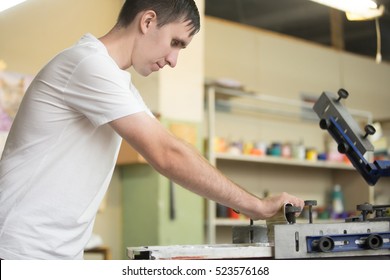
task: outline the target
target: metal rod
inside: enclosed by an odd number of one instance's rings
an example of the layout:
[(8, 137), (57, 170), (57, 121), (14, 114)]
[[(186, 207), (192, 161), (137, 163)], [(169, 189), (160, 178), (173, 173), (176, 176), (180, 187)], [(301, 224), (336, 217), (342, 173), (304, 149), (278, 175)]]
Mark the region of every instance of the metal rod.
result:
[(254, 233), (253, 224), (254, 224), (252, 219), (250, 219), (250, 229), (249, 234), (250, 234), (249, 238), (250, 237), (249, 239), (250, 243), (253, 243), (254, 239)]

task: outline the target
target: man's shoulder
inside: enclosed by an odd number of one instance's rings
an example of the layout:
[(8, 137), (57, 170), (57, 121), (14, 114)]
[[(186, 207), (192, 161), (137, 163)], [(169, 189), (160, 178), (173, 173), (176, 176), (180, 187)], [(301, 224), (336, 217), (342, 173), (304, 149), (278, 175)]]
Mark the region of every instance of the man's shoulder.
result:
[(86, 34), (74, 45), (60, 52), (49, 61), (45, 68), (56, 68), (60, 66), (67, 68), (75, 69), (84, 64), (87, 67), (96, 67), (96, 63), (100, 64), (105, 63), (111, 63), (112, 60), (108, 54), (107, 50), (103, 44), (97, 39), (90, 34)]
[(96, 55), (103, 56), (108, 56), (108, 54), (107, 50), (103, 44), (103, 43), (98, 40), (97, 38), (90, 34), (84, 34), (78, 42), (69, 48), (65, 49), (63, 52), (59, 53), (65, 56), (67, 56), (72, 55), (80, 57), (84, 57)]

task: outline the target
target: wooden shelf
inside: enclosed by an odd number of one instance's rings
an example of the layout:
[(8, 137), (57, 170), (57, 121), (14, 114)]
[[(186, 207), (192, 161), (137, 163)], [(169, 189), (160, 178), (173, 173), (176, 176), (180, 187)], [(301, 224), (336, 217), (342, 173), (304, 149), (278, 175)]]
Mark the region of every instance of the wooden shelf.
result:
[[(242, 219), (222, 218), (217, 218), (215, 221), (215, 225), (218, 226), (245, 226), (250, 224), (249, 219)], [(314, 219), (313, 223), (317, 224), (322, 223), (333, 223), (344, 222), (344, 220), (340, 219)], [(261, 220), (259, 221), (254, 221), (254, 225), (265, 225), (267, 221)], [(295, 221), (298, 223), (308, 223), (307, 219), (300, 218)]]
[(253, 162), (269, 164), (274, 164), (295, 166), (306, 167), (323, 168), (343, 170), (355, 170), (355, 168), (350, 164), (339, 162), (319, 161), (315, 161), (303, 160), (291, 158), (287, 158), (268, 156), (241, 155), (237, 155), (226, 153), (216, 153), (215, 156), (216, 160), (229, 160), (234, 161)]

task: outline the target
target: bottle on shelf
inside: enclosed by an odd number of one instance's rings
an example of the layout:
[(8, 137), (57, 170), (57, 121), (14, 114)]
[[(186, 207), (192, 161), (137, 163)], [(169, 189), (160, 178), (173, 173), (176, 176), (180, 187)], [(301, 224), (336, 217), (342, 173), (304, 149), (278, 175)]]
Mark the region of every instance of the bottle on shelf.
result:
[(336, 184), (333, 189), (332, 196), (332, 218), (336, 219), (339, 218), (343, 218), (344, 210), (344, 200), (343, 193), (339, 184)]

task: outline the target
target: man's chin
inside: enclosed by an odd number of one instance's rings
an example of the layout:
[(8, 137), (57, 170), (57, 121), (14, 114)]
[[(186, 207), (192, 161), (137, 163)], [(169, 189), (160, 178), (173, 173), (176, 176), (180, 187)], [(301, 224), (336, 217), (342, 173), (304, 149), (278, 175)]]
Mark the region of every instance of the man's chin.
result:
[(153, 73), (153, 72), (157, 72), (159, 70), (155, 71), (137, 71), (136, 69), (136, 72), (140, 75), (144, 77), (146, 77)]

